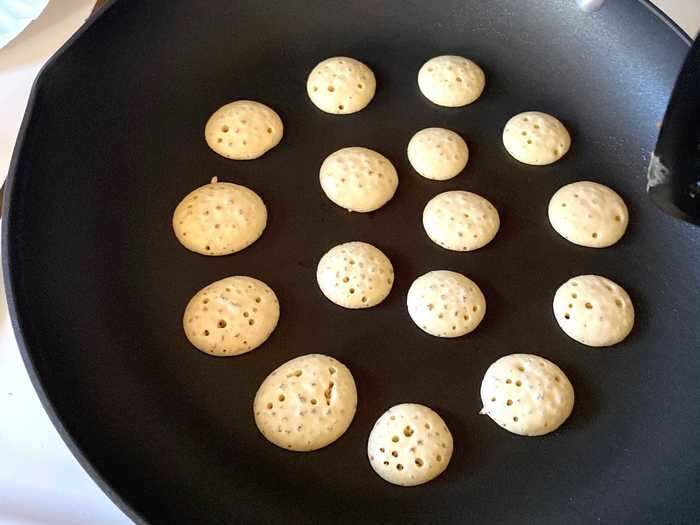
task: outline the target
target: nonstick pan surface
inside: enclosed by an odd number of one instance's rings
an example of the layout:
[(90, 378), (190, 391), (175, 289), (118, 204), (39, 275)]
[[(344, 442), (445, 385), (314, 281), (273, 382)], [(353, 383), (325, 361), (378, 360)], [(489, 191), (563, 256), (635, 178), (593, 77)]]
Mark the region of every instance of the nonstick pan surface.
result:
[[(689, 42), (647, 5), (631, 0), (609, 0), (600, 12), (585, 15), (570, 0), (308, 1), (122, 2), (112, 5), (46, 67), (35, 88), (10, 175), (3, 231), (5, 275), (16, 333), (34, 383), (57, 427), (85, 468), (135, 521), (153, 523), (696, 523), (700, 512), (699, 331), (700, 231), (664, 215), (645, 196), (645, 171), (671, 89)], [(359, 389), (358, 413), (348, 432), (332, 446), (310, 454), (287, 453), (260, 437), (250, 409), (257, 386), (272, 369), (292, 357), (315, 352), (333, 355), (352, 369)], [(576, 403), (571, 419), (555, 433), (539, 438), (516, 437), (480, 415), (479, 382), (491, 361), (513, 352), (537, 353), (560, 364), (575, 385)], [(281, 323), (264, 347), (238, 358), (214, 358), (194, 350), (184, 337), (180, 319), (189, 297), (212, 280), (240, 274), (261, 278), (277, 292), (281, 305)], [(441, 413), (455, 436), (455, 455), (445, 474), (426, 486), (405, 489), (389, 485), (373, 473), (366, 457), (366, 438), (377, 416), (399, 402), (420, 402)], [(171, 231), (171, 213), (183, 195), (214, 177), (252, 187), (268, 204), (270, 224), (260, 240), (237, 255), (207, 258), (184, 250)], [(593, 350), (572, 341), (558, 327), (550, 310), (555, 289), (572, 275), (601, 273), (626, 287), (634, 302), (638, 318), (631, 336), (615, 348)], [(434, 268), (460, 271), (478, 282), (487, 297), (487, 317), (475, 333), (453, 340), (439, 340), (421, 332), (408, 317), (404, 301), (412, 279)], [(547, 201), (561, 185), (586, 178), (615, 188), (630, 206), (631, 224), (620, 244), (601, 250), (578, 247), (557, 236), (547, 221)], [(350, 239), (375, 243), (395, 263), (396, 283), (386, 302), (365, 311), (348, 311), (325, 300), (315, 283), (315, 265), (326, 249)], [(401, 177), (398, 192), (387, 206), (371, 214), (350, 214), (332, 204), (319, 189), (318, 170), (324, 157), (352, 144), (375, 148), (393, 161)], [(486, 196), (501, 211), (502, 229), (491, 244), (473, 253), (448, 252), (433, 244), (422, 231), (421, 211), (431, 196), (450, 189), (466, 189)], [(277, 110), (286, 124), (283, 143), (257, 161), (236, 163), (215, 155), (202, 140), (205, 120), (221, 104), (240, 98), (260, 100)], [(319, 112), (305, 96), (305, 77), (318, 60), (341, 53), (367, 62), (377, 75), (378, 94), (365, 111), (341, 118)], [(528, 167), (510, 158), (499, 140), (504, 123), (516, 112), (535, 109), (556, 114), (571, 130), (574, 147), (562, 161), (547, 167)], [(437, 108), (420, 95), (415, 78), (420, 65), (431, 56), (448, 53), (467, 55), (485, 68), (488, 88), (477, 103), (460, 109)], [(470, 144), (471, 158), (465, 173), (443, 184), (422, 179), (409, 166), (404, 150), (414, 131), (439, 125), (458, 131)]]

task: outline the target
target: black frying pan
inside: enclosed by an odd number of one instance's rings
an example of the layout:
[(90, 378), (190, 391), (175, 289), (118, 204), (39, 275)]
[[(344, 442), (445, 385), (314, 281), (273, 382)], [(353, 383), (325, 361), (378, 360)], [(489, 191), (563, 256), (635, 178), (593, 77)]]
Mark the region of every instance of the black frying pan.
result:
[[(293, 1), (124, 2), (115, 3), (47, 65), (35, 87), (12, 166), (3, 227), (5, 278), (19, 345), (44, 404), (72, 451), (108, 494), (136, 521), (152, 523), (696, 523), (700, 515), (700, 451), (699, 230), (663, 214), (645, 196), (646, 168), (665, 107), (689, 41), (647, 4), (631, 0), (609, 0), (597, 14), (584, 14), (571, 0)], [(272, 446), (257, 433), (250, 410), (254, 392), (268, 372), (291, 357), (312, 352), (329, 353), (350, 366), (361, 394), (354, 424), (338, 442), (313, 454), (290, 453)], [(479, 381), (490, 362), (512, 352), (538, 353), (558, 363), (572, 380), (578, 398), (571, 418), (559, 431), (542, 438), (515, 437), (479, 414)], [(238, 358), (218, 359), (197, 352), (187, 343), (180, 324), (183, 307), (194, 292), (213, 280), (236, 274), (252, 274), (270, 284), (281, 300), (282, 322), (264, 347)], [(405, 490), (388, 484), (373, 473), (366, 458), (366, 439), (374, 421), (388, 406), (408, 400), (428, 404), (444, 416), (456, 439), (455, 455), (446, 473), (428, 485)], [(214, 177), (248, 185), (264, 197), (271, 215), (263, 238), (238, 255), (216, 258), (201, 257), (180, 247), (171, 231), (171, 213), (183, 195)], [(625, 286), (635, 303), (638, 321), (630, 337), (615, 348), (592, 350), (570, 340), (557, 326), (550, 308), (554, 291), (566, 278), (583, 273), (603, 274)], [(558, 236), (547, 223), (548, 198), (563, 184), (582, 179), (599, 181), (614, 187), (629, 204), (631, 221), (627, 235), (615, 247), (599, 250), (576, 247)], [(424, 335), (409, 319), (404, 302), (411, 280), (432, 268), (461, 271), (480, 284), (489, 302), (485, 320), (476, 332), (453, 341)], [(347, 311), (326, 301), (315, 284), (315, 263), (328, 248), (348, 239), (373, 242), (390, 256), (397, 271), (394, 289), (385, 303), (366, 311)], [(398, 193), (387, 206), (372, 214), (348, 214), (324, 198), (317, 179), (320, 163), (332, 150), (351, 145), (371, 146), (392, 159), (401, 175)], [(286, 124), (283, 143), (260, 160), (236, 163), (215, 155), (203, 142), (203, 123), (219, 105), (237, 98), (259, 99), (277, 109)], [(477, 252), (461, 254), (440, 249), (422, 232), (421, 208), (437, 192), (460, 188), (483, 194), (499, 208), (503, 226), (495, 241)], [(305, 93), (306, 74), (321, 58), (344, 53), (369, 63), (378, 78), (378, 93), (368, 109), (351, 116), (326, 116), (310, 104)], [(568, 124), (574, 145), (564, 160), (548, 167), (528, 167), (508, 157), (499, 138), (504, 124), (514, 113), (532, 109), (550, 112)], [(445, 53), (466, 54), (485, 68), (488, 87), (479, 102), (462, 109), (438, 109), (420, 95), (416, 82), (417, 69), (428, 57)], [(413, 132), (427, 126), (446, 126), (464, 135), (473, 154), (465, 174), (437, 184), (417, 176), (408, 164), (404, 150)]]

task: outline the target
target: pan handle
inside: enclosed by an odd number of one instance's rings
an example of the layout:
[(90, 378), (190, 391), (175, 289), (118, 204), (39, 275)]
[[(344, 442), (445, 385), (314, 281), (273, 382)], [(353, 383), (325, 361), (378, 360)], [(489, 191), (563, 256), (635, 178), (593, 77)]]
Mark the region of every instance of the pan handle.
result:
[(697, 38), (690, 51), (682, 68), (671, 96), (661, 127), (655, 150), (652, 155), (647, 175), (647, 191), (654, 202), (667, 213), (688, 222), (700, 225), (700, 38)]

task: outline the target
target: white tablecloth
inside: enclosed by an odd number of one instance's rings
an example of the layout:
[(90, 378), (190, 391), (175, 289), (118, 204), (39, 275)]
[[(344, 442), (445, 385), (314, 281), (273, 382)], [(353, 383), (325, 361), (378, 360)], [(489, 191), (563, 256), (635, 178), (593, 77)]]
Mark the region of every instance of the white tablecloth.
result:
[[(106, 525), (131, 523), (100, 490), (72, 456), (47, 417), (31, 384), (18, 351), (8, 316), (4, 290), (0, 284), (0, 525), (48, 524), (53, 525)], [(0, 182), (5, 178), (15, 140), (33, 80), (42, 64), (82, 23), (91, 11), (94, 0), (52, 0), (44, 13), (21, 35), (0, 52)], [(658, 4), (683, 25), (686, 31), (695, 36), (700, 26), (700, 9), (696, 0), (657, 0)]]

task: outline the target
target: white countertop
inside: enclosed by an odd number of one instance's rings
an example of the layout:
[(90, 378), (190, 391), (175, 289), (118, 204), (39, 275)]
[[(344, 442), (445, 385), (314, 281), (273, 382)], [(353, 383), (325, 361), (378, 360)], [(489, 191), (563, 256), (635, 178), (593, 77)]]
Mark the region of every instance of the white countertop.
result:
[(689, 35), (694, 39), (700, 30), (700, 2), (697, 0), (652, 0), (652, 2), (662, 10), (672, 19)]
[[(71, 525), (92, 524), (111, 525), (131, 523), (101, 491), (73, 457), (50, 422), (32, 386), (20, 356), (9, 319), (3, 285), (0, 279), (0, 525)], [(5, 178), (16, 136), (33, 80), (42, 64), (82, 23), (91, 11), (95, 0), (53, 0), (41, 16), (23, 33), (0, 52), (0, 182)], [(697, 0), (657, 0), (656, 4), (668, 13), (688, 34), (696, 35), (700, 27), (700, 6)]]

